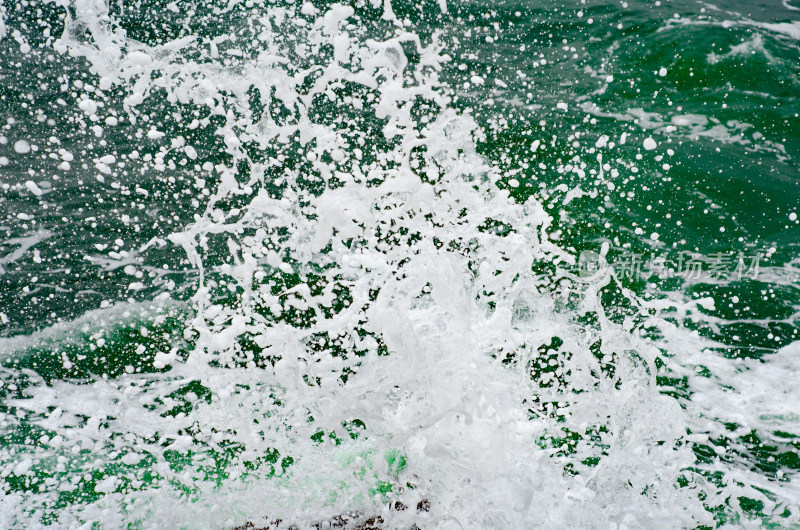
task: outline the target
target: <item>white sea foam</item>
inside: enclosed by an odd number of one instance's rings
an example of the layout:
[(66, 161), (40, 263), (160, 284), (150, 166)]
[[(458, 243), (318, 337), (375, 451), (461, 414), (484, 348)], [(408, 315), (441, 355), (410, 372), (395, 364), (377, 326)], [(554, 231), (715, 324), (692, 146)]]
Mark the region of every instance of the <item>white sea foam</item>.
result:
[[(392, 528), (418, 521), (426, 528), (649, 527), (713, 524), (706, 507), (722, 506), (732, 494), (761, 495), (748, 486), (717, 487), (698, 473), (718, 468), (696, 464), (688, 432), (705, 427), (699, 410), (723, 414), (745, 404), (700, 401), (688, 411), (655, 385), (661, 346), (688, 372), (704, 344), (660, 316), (661, 311), (697, 312), (699, 301), (644, 302), (618, 284), (609, 272), (587, 281), (569, 272), (577, 259), (550, 240), (550, 218), (535, 197), (519, 204), (495, 184), (503, 176), (474, 150), (483, 133), (471, 116), (454, 110), (438, 74), (449, 58), (438, 35), (426, 42), (395, 21), (390, 2), (375, 3), (387, 24), (382, 39), (361, 33), (353, 9), (336, 4), (323, 14), (304, 6), (277, 8), (237, 29), (263, 38), (244, 60), (217, 60), (226, 39), (184, 38), (153, 47), (133, 40), (107, 22), (108, 9), (103, 1), (79, 0), (57, 49), (87, 59), (101, 86), (122, 88), (131, 119), (161, 89), (170, 101), (200, 107), (223, 120), (218, 130), (230, 162), (212, 167), (220, 183), (193, 222), (170, 237), (201, 273), (183, 343), (139, 354), (153, 366), (132, 366), (125, 374), (49, 380), (27, 368), (25, 397), (11, 400), (19, 415), (5, 418), (3, 428), (12, 431), (23, 419), (40, 428), (43, 437), (14, 454), (0, 448), (1, 472), (27, 477), (38, 471), (56, 477), (42, 492), (0, 496), (1, 524), (35, 526), (60, 491), (74, 490), (87, 481), (98, 498), (59, 509), (59, 523), (68, 528), (96, 522), (112, 528), (136, 521), (146, 528), (217, 528), (267, 516), (303, 525), (352, 510), (382, 516)], [(619, 323), (606, 314), (601, 289), (612, 286), (641, 314)], [(341, 119), (356, 108), (381, 125), (370, 139)], [(91, 333), (91, 347), (102, 348), (105, 311), (74, 323)], [(184, 141), (154, 124), (143, 127), (144, 135), (183, 153)], [(255, 115), (249, 100), (255, 90), (286, 119)], [(411, 112), (420, 98), (436, 109), (422, 120)], [(291, 51), (280, 41), (288, 26), (298, 37)], [(711, 397), (720, 387), (691, 381), (694, 387)], [(334, 108), (322, 120), (314, 114), (323, 100)], [(760, 414), (769, 408), (763, 400), (743, 414)], [(661, 329), (663, 341), (646, 338), (649, 327)], [(10, 346), (19, 355), (35, 338)], [(164, 323), (156, 314), (143, 336)], [(102, 107), (83, 103), (80, 111), (98, 113)], [(390, 498), (412, 509), (389, 510)], [(254, 161), (253, 146), (271, 156)], [(413, 510), (420, 501), (430, 501), (430, 511)], [(3, 374), (11, 382), (22, 375), (10, 369)], [(751, 485), (759, 478), (741, 470)], [(305, 167), (290, 164), (293, 153)], [(304, 24), (289, 24), (302, 14)]]
[(6, 37), (7, 33), (6, 16), (7, 16), (6, 9), (4, 2), (0, 2), (0, 40)]
[(17, 246), (17, 248), (4, 256), (0, 256), (0, 274), (5, 273), (5, 268), (8, 264), (16, 262), (32, 248), (44, 241), (53, 236), (54, 234), (47, 230), (43, 229), (24, 237), (6, 239), (4, 244)]
[(677, 25), (682, 26), (714, 26), (726, 28), (737, 26), (746, 26), (763, 29), (783, 36), (787, 36), (795, 40), (800, 40), (800, 21), (770, 23), (751, 20), (745, 17), (737, 20), (704, 20), (685, 17), (676, 17), (668, 20), (664, 27), (660, 28), (659, 31), (663, 31)]

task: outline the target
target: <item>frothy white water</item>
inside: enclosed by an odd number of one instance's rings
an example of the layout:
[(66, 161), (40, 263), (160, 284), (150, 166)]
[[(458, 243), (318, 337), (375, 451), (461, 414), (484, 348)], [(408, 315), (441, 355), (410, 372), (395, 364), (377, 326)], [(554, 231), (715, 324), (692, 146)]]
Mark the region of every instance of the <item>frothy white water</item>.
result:
[[(695, 311), (698, 303), (645, 302), (618, 286), (610, 271), (588, 281), (569, 272), (576, 259), (547, 238), (551, 220), (535, 197), (520, 204), (496, 186), (498, 170), (474, 151), (482, 132), (469, 113), (456, 111), (438, 74), (448, 60), (446, 43), (436, 35), (426, 43), (391, 16), (390, 4), (378, 6), (385, 19), (367, 34), (352, 8), (335, 5), (322, 14), (309, 5), (267, 9), (220, 38), (187, 37), (154, 48), (134, 41), (110, 23), (104, 2), (78, 1), (58, 49), (88, 59), (99, 86), (80, 108), (101, 118), (104, 90), (123, 88), (128, 119), (141, 125), (140, 136), (164, 143), (150, 167), (167, 175), (170, 161), (193, 158), (196, 149), (181, 135), (145, 121), (138, 109), (156, 95), (198, 109), (193, 127), (214, 127), (225, 148), (216, 166), (194, 168), (218, 183), (191, 224), (171, 237), (201, 273), (184, 339), (191, 345), (185, 357), (178, 346), (141, 357), (151, 364), (118, 376), (45, 382), (33, 371), (25, 398), (11, 402), (43, 432), (28, 455), (4, 454), (5, 474), (55, 471), (38, 493), (2, 496), (2, 523), (36, 525), (49, 510), (59, 510), (59, 524), (69, 528), (96, 521), (113, 528), (137, 520), (146, 528), (221, 528), (267, 517), (304, 525), (350, 511), (381, 516), (392, 528), (417, 523), (426, 528), (627, 527), (689, 526), (714, 523), (708, 510), (751, 487), (707, 483), (690, 447), (703, 414), (738, 405), (700, 401), (690, 409), (658, 391), (655, 380), (661, 345), (685, 367), (700, 347), (659, 315), (661, 311)], [(601, 298), (605, 286), (618, 290), (636, 313), (620, 324), (607, 317)], [(97, 496), (62, 508), (58, 496), (78, 490)], [(657, 327), (669, 340), (645, 339)], [(17, 419), (8, 417), (4, 429), (15, 429)], [(429, 501), (428, 512), (412, 508)]]

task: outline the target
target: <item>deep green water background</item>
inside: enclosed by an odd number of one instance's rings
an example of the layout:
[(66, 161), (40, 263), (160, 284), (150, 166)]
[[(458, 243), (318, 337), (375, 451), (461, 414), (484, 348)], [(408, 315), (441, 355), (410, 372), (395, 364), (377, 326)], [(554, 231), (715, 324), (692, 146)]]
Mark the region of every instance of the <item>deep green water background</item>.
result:
[[(396, 2), (393, 8), (424, 39), (435, 31), (443, 31), (453, 60), (440, 76), (453, 90), (453, 107), (470, 111), (488, 133), (477, 149), (509, 176), (499, 182), (516, 197), (541, 196), (553, 218), (559, 245), (577, 255), (611, 240), (610, 260), (623, 260), (628, 254), (763, 255), (759, 276), (732, 281), (626, 278), (623, 283), (647, 299), (676, 291), (692, 297), (713, 296), (718, 302), (705, 321), (682, 323), (725, 346), (720, 352), (732, 362), (744, 358), (762, 359), (798, 339), (800, 225), (789, 214), (800, 211), (800, 11), (778, 1), (701, 3), (684, 1), (654, 3), (631, 0), (623, 7), (621, 2), (452, 2), (449, 15), (440, 18), (435, 3)], [(95, 138), (86, 117), (60, 100), (76, 90), (74, 82), (97, 83), (84, 60), (53, 51), (51, 37), (62, 33), (65, 9), (49, 3), (5, 1), (7, 34), (0, 42), (0, 170), (0, 360), (3, 364), (2, 400), (23, 396), (30, 370), (46, 379), (90, 380), (103, 374), (113, 378), (140, 362), (135, 349), (141, 344), (164, 350), (183, 345), (183, 322), (192, 311), (180, 303), (153, 311), (165, 316), (154, 321), (146, 304), (126, 312), (119, 303), (152, 301), (164, 293), (179, 303), (191, 297), (197, 276), (177, 246), (140, 248), (154, 238), (165, 238), (188, 224), (201, 209), (192, 164), (163, 173), (139, 170), (141, 161), (129, 159), (116, 187), (96, 181), (92, 160), (114, 149), (155, 153), (160, 141), (133, 137), (136, 127), (124, 121)], [(177, 13), (160, 0), (143, 0), (110, 4), (111, 18), (133, 38), (153, 46), (182, 36), (222, 34), (261, 8), (242, 4), (222, 16), (204, 2), (184, 2)], [(774, 480), (791, 481), (800, 468), (800, 442), (792, 434), (741, 434), (733, 424), (730, 437), (712, 441), (735, 449), (733, 460)], [(613, 154), (638, 166), (613, 177), (613, 190), (564, 202), (558, 186), (592, 188), (592, 176), (558, 172), (553, 169), (575, 157), (588, 164), (597, 160), (592, 148), (604, 134), (615, 139), (625, 132), (629, 140)], [(228, 162), (222, 138), (213, 134), (213, 127), (190, 130), (178, 115), (189, 107), (167, 101), (155, 93), (140, 110), (170, 133), (179, 132), (198, 148), (197, 164)], [(0, 423), (0, 447), (4, 463), (14, 461), (14, 448), (35, 445), (32, 426), (23, 423)], [(47, 484), (10, 473), (0, 479), (5, 494), (47, 491)], [(666, 371), (658, 377), (664, 392), (691, 401), (685, 382)], [(91, 485), (57, 499), (53, 507), (97, 499)], [(781, 526), (781, 514), (761, 515), (758, 503), (743, 501), (750, 515)], [(614, 304), (616, 293), (608, 289), (610, 315), (623, 321), (630, 308)], [(124, 116), (122, 89), (109, 90), (110, 108)], [(39, 147), (35, 153), (19, 155), (12, 146), (19, 138)], [(59, 147), (74, 154), (70, 169), (60, 169)], [(12, 32), (19, 31), (35, 51), (23, 54)], [(695, 448), (698, 460), (716, 458), (709, 444)], [(534, 160), (530, 158), (532, 139), (546, 139)], [(24, 184), (35, 180), (46, 193), (36, 197)], [(641, 150), (647, 136), (660, 144), (654, 152)], [(60, 357), (66, 352), (80, 360), (65, 368)], [(788, 518), (800, 509), (800, 498), (783, 513)], [(92, 335), (105, 330), (105, 344), (97, 345)], [(13, 415), (16, 410), (0, 401), (0, 412)]]

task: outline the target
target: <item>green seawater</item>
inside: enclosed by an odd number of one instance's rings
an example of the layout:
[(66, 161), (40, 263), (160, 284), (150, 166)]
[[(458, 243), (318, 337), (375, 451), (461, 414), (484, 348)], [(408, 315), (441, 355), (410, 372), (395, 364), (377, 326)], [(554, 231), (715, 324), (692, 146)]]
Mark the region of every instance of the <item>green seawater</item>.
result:
[[(800, 165), (800, 1), (500, 1), (428, 2), (312, 2), (160, 0), (0, 0), (0, 528), (233, 528), (251, 521), (308, 527), (344, 514), (356, 526), (375, 516), (385, 528), (683, 528), (796, 527), (800, 522), (800, 347)], [(388, 60), (370, 83), (351, 74), (344, 49)], [(353, 7), (335, 34), (313, 34), (315, 25), (344, 4)], [(456, 361), (473, 347), (492, 369), (462, 367)], [(394, 171), (417, 180), (379, 197)], [(505, 204), (527, 206), (523, 216), (502, 211)], [(502, 433), (526, 422), (504, 447)], [(389, 52), (373, 44), (398, 40)]]

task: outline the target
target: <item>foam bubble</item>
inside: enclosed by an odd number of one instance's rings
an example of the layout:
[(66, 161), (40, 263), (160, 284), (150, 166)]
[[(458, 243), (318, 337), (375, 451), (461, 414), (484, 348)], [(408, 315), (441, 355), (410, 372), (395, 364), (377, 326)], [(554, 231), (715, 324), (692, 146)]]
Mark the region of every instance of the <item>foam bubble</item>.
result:
[(30, 153), (32, 148), (28, 141), (24, 140), (17, 140), (13, 146), (15, 152), (19, 154), (25, 154)]

